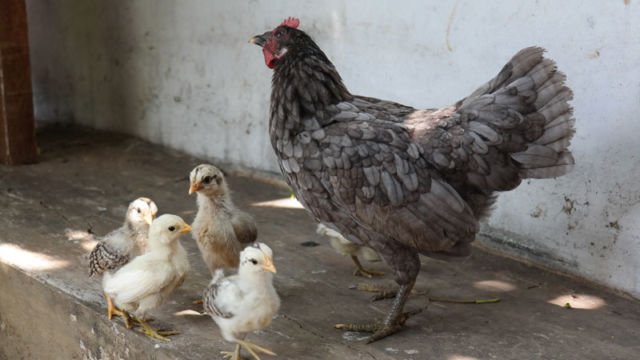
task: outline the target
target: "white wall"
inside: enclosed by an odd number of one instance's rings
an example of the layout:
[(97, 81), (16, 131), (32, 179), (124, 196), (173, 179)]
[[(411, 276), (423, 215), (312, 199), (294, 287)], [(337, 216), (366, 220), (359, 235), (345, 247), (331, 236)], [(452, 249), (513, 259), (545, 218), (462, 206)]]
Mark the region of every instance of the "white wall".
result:
[(574, 172), (558, 180), (534, 181), (502, 196), (486, 231), (507, 240), (505, 248), (522, 247), (532, 258), (640, 296), (640, 147), (636, 138), (640, 131), (640, 2), (632, 0), (600, 1), (569, 0), (511, 1), (366, 1), (167, 1), (146, 0), (114, 2), (77, 0), (51, 1), (28, 0), (36, 113), (39, 122), (67, 121), (126, 132), (197, 155), (264, 170), (277, 171), (266, 132), (271, 72), (264, 66), (260, 49), (247, 43), (248, 37), (274, 27), (287, 15), (301, 18), (301, 28), (311, 34), (334, 62), (352, 92), (396, 100), (419, 107), (436, 107), (454, 102), (497, 73), (507, 59), (519, 49), (529, 45), (543, 45), (565, 73), (575, 93), (574, 103), (578, 129), (572, 148), (578, 164)]

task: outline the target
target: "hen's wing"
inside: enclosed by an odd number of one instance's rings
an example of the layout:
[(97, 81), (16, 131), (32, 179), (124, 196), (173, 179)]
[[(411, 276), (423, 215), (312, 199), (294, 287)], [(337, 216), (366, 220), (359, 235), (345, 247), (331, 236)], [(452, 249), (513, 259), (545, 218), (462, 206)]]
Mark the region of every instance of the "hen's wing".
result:
[(413, 109), (402, 106), (393, 106), (393, 111), (383, 111), (385, 106), (366, 98), (361, 97), (352, 102), (344, 102), (325, 108), (321, 115), (302, 121), (308, 129), (299, 133), (290, 148), (284, 143), (280, 164), (285, 173), (297, 184), (296, 195), (320, 221), (336, 224), (344, 232), (353, 234), (353, 230), (344, 226), (345, 218), (349, 218), (357, 225), (380, 234), (425, 253), (448, 251), (460, 244), (471, 242), (478, 229), (478, 223), (469, 207), (450, 185), (441, 179), (424, 158), (422, 148), (413, 141), (407, 128), (398, 117)]
[(228, 278), (226, 278), (211, 284), (203, 291), (203, 306), (206, 313), (224, 318), (232, 318), (234, 315), (233, 310), (237, 304), (241, 302), (242, 298), (242, 292), (233, 281)]
[(117, 298), (118, 302), (123, 303), (129, 303), (136, 302), (149, 295), (160, 291), (175, 280), (176, 276), (175, 272), (168, 262), (153, 258), (147, 255), (137, 257), (114, 274), (106, 279), (104, 287), (105, 292)]
[(99, 275), (107, 271), (118, 269), (129, 261), (129, 254), (121, 254), (104, 242), (98, 242), (89, 255), (89, 275), (92, 276), (96, 274)]

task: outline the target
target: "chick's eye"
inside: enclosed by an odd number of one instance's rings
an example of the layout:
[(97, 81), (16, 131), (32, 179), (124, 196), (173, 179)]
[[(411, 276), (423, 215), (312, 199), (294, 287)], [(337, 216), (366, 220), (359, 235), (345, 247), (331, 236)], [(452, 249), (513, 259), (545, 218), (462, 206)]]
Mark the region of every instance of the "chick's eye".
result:
[(258, 261), (254, 259), (250, 259), (250, 262), (255, 265), (259, 264), (258, 263)]
[(211, 183), (212, 179), (212, 177), (211, 176), (207, 176), (205, 177), (204, 177), (203, 181), (206, 185), (207, 184)]
[(175, 227), (173, 226), (171, 226), (167, 229), (172, 232), (175, 231)]
[(139, 208), (138, 208), (135, 210), (139, 213), (141, 213), (141, 209)]

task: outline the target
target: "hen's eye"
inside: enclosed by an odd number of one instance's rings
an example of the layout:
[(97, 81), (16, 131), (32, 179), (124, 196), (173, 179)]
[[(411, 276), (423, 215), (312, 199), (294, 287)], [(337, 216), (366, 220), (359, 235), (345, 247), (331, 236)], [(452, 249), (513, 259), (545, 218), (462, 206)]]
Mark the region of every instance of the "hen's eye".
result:
[(277, 31), (275, 34), (275, 35), (276, 38), (280, 38), (282, 36), (282, 32), (281, 31)]
[(255, 265), (259, 264), (258, 263), (258, 261), (254, 259), (250, 259), (250, 262)]
[(136, 208), (136, 211), (139, 213), (141, 213), (141, 209), (140, 208)]
[(171, 226), (167, 229), (172, 232), (175, 231), (175, 227), (173, 226)]
[(211, 176), (207, 176), (205, 177), (204, 177), (203, 181), (206, 185), (207, 184), (211, 183), (212, 179), (212, 177)]

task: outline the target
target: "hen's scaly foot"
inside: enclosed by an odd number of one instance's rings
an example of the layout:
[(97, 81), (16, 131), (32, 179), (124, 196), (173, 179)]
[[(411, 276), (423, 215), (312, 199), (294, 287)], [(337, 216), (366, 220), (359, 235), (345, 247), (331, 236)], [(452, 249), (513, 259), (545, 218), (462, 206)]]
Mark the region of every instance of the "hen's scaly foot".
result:
[(179, 332), (174, 330), (157, 330), (150, 326), (145, 320), (138, 318), (134, 318), (135, 321), (141, 325), (143, 333), (147, 336), (154, 339), (164, 341), (171, 341), (166, 337), (179, 334)]
[(258, 353), (262, 353), (274, 356), (277, 356), (274, 352), (269, 349), (265, 348), (253, 343), (246, 341), (242, 340), (238, 340), (237, 343), (239, 345), (246, 349), (254, 358), (256, 360), (261, 360), (259, 356), (258, 357)]
[(346, 331), (363, 332), (374, 333), (369, 337), (367, 339), (367, 344), (381, 339), (397, 332), (403, 328), (407, 320), (412, 316), (420, 313), (423, 309), (417, 309), (411, 311), (402, 313), (395, 322), (388, 324), (378, 321), (373, 323), (355, 324), (336, 324), (334, 328)]
[(381, 339), (395, 333), (401, 329), (408, 318), (422, 311), (422, 309), (419, 309), (408, 312), (403, 312), (404, 306), (413, 287), (416, 282), (413, 281), (400, 285), (390, 310), (384, 321), (371, 324), (358, 325), (348, 324), (337, 324), (336, 328), (344, 330), (370, 332), (374, 332), (367, 340), (367, 344)]
[(113, 303), (112, 299), (105, 292), (105, 296), (107, 303), (107, 316), (109, 320), (112, 320), (113, 315), (115, 315), (120, 316), (123, 320), (127, 329), (131, 329), (132, 325), (131, 322), (131, 318), (127, 312), (123, 310), (117, 308)]
[(351, 257), (356, 266), (356, 268), (353, 275), (356, 276), (370, 278), (380, 276), (384, 276), (384, 273), (365, 269), (360, 262), (357, 256), (353, 255)]

